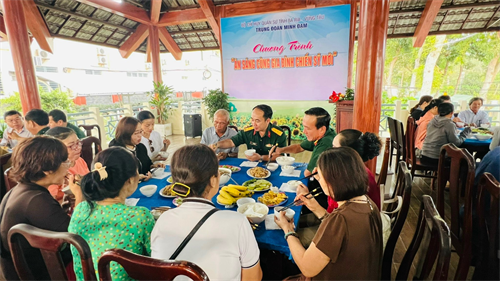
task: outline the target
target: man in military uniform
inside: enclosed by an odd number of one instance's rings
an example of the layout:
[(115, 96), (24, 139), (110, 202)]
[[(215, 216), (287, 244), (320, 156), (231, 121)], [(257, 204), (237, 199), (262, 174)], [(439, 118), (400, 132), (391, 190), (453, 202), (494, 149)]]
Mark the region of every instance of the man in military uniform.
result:
[[(229, 148), (243, 144), (246, 144), (248, 149), (254, 149), (257, 151), (251, 156), (246, 156), (249, 161), (269, 161), (269, 152), (274, 145), (278, 147), (285, 147), (287, 144), (286, 139), (286, 135), (281, 128), (275, 126), (270, 123), (273, 112), (271, 108), (267, 105), (262, 104), (254, 107), (252, 111), (251, 118), (252, 126), (238, 132), (238, 134), (229, 139), (217, 142), (216, 144), (211, 145), (212, 149), (223, 148)], [(271, 161), (275, 160), (280, 154), (273, 154)]]

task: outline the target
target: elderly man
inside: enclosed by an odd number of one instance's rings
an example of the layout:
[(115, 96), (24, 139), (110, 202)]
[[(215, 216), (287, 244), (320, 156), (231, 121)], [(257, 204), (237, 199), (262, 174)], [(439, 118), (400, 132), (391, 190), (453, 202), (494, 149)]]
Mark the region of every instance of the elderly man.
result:
[[(213, 121), (214, 126), (209, 128), (205, 129), (202, 135), (201, 144), (211, 145), (223, 140), (229, 139), (238, 134), (233, 128), (228, 128), (230, 117), (230, 115), (228, 111), (224, 109), (220, 109), (215, 112), (214, 116)], [(237, 157), (239, 148), (235, 146), (236, 147), (223, 149), (224, 148), (217, 148), (215, 152), (220, 160), (226, 159), (228, 157)]]
[(67, 127), (71, 129), (76, 133), (78, 138), (81, 139), (85, 138), (86, 136), (84, 132), (76, 126), (72, 124), (67, 122), (67, 118), (65, 113), (60, 110), (56, 109), (49, 112), (49, 126), (51, 129), (55, 127)]
[(483, 99), (479, 97), (473, 97), (469, 102), (469, 109), (461, 111), (458, 115), (459, 116), (453, 120), (456, 122), (463, 122), (467, 125), (475, 127), (478, 127), (482, 125), (490, 125), (490, 121), (488, 115), (485, 111), (479, 109), (483, 106)]
[(312, 174), (320, 154), (324, 151), (332, 147), (332, 142), (336, 135), (335, 130), (330, 127), (331, 116), (326, 110), (320, 107), (313, 107), (306, 111), (302, 121), (304, 129), (304, 133), (308, 139), (299, 144), (296, 144), (281, 148), (277, 148), (274, 154), (291, 153), (299, 153), (305, 151), (312, 151), (312, 153), (307, 169), (304, 174), (308, 176)]
[[(246, 144), (248, 149), (255, 149), (257, 152), (250, 156), (245, 155), (249, 161), (268, 161), (270, 156), (269, 153), (273, 146), (282, 147), (286, 147), (286, 136), (282, 129), (270, 123), (273, 112), (271, 108), (268, 105), (262, 104), (254, 107), (252, 111), (251, 118), (252, 127), (246, 127), (243, 131), (239, 131), (238, 134), (229, 139), (220, 141), (210, 146), (214, 149), (221, 148), (229, 148), (241, 145), (242, 144)], [(278, 155), (277, 153), (269, 160), (275, 160)]]
[[(49, 121), (48, 114), (44, 111), (40, 109), (32, 109), (26, 114), (25, 119), (25, 128), (31, 133), (30, 137), (36, 135), (44, 135), (46, 131), (50, 129), (48, 126)], [(16, 132), (12, 132), (8, 137), (19, 142), (27, 138), (29, 138), (17, 134)]]
[(0, 146), (7, 146), (13, 148), (18, 144), (18, 140), (14, 139), (13, 133), (18, 136), (22, 138), (27, 138), (32, 137), (32, 134), (25, 128), (22, 116), (20, 112), (13, 110), (9, 110), (4, 115), (4, 119), (8, 127), (4, 133)]

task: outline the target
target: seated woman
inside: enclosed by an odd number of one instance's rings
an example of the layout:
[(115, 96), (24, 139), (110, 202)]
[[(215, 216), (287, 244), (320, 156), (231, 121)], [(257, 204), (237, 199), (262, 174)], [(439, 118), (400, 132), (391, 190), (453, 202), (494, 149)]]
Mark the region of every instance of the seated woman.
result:
[(421, 97), (417, 105), (410, 109), (410, 114), (413, 118), (416, 121), (420, 119), (425, 113), (424, 112), (425, 108), (428, 106), (432, 99), (432, 96), (428, 95), (425, 95)]
[(456, 124), (451, 120), (451, 116), (453, 116), (454, 106), (450, 103), (443, 103), (438, 106), (438, 116), (434, 117), (429, 123), (427, 127), (427, 135), (423, 143), (422, 156), (421, 160), (424, 164), (436, 166), (439, 164), (439, 158), (441, 147), (446, 144), (452, 143), (459, 147), (471, 132), (470, 127), (466, 127), (457, 138), (456, 131)]
[(137, 113), (137, 119), (141, 122), (142, 134), (141, 143), (147, 148), (148, 155), (152, 161), (159, 160), (167, 160), (158, 154), (162, 151), (166, 151), (170, 144), (170, 140), (161, 137), (160, 133), (154, 130), (155, 120), (155, 116), (149, 111), (145, 110)]
[(151, 238), (152, 257), (162, 259), (175, 259), (190, 261), (201, 267), (207, 274), (210, 280), (261, 280), (262, 274), (259, 258), (259, 249), (250, 225), (245, 216), (233, 211), (217, 211), (210, 216), (176, 257), (171, 256), (197, 223), (209, 212), (216, 208), (211, 201), (212, 197), (217, 194), (219, 185), (218, 160), (213, 150), (203, 144), (184, 146), (175, 152), (171, 161), (171, 169), (174, 182), (173, 191), (185, 197), (182, 205), (162, 214), (154, 227)]
[[(89, 171), (87, 164), (80, 156), (82, 148), (82, 142), (78, 139), (77, 135), (73, 129), (66, 127), (54, 127), (46, 132), (46, 134), (62, 141), (66, 145), (68, 153), (68, 160), (72, 162), (68, 171), (71, 175), (78, 175), (77, 178), (78, 179), (86, 175)], [(51, 185), (48, 189), (51, 194), (55, 199), (59, 201), (63, 198), (64, 194), (62, 190), (63, 185)]]
[(473, 97), (469, 102), (469, 109), (461, 111), (458, 115), (458, 117), (453, 119), (456, 122), (463, 122), (467, 125), (471, 126), (476, 127), (483, 125), (490, 126), (490, 121), (487, 112), (480, 110), (483, 104), (484, 100), (479, 97)]
[[(363, 133), (360, 131), (352, 129), (347, 129), (340, 132), (333, 140), (333, 147), (344, 147), (346, 146), (354, 149), (360, 156), (363, 162), (370, 160), (379, 155), (381, 146), (382, 146), (380, 139), (373, 133), (367, 132)], [(367, 168), (365, 168), (368, 174), (369, 185), (368, 188), (367, 195), (374, 201), (378, 208), (380, 208), (381, 199), (380, 196), (380, 189), (377, 184), (374, 174)], [(329, 201), (329, 206), (328, 211), (331, 212), (336, 204), (330, 196)]]
[(145, 181), (149, 180), (152, 176), (150, 169), (155, 168), (164, 168), (165, 164), (161, 163), (153, 164), (147, 153), (147, 148), (141, 143), (142, 133), (142, 129), (140, 121), (133, 117), (123, 117), (117, 125), (114, 139), (109, 144), (110, 147), (116, 146), (120, 146), (125, 148), (132, 152), (140, 162), (139, 168), (140, 180)]
[(327, 195), (335, 199), (340, 206), (329, 214), (315, 199), (304, 196), (308, 191), (305, 186), (299, 186), (296, 199), (302, 201), (322, 222), (310, 246), (305, 250), (295, 232), (295, 226), (293, 220), (289, 222), (283, 212), (275, 221), (283, 231), (295, 262), (303, 275), (301, 281), (305, 277), (309, 277), (313, 280), (379, 280), (381, 272), (382, 250), (382, 229), (379, 211), (375, 204), (366, 194), (368, 183), (368, 177), (363, 161), (356, 151), (348, 147), (341, 147), (328, 150), (322, 153), (318, 160), (318, 174), (322, 191)]
[(494, 150), (497, 146), (500, 146), (500, 126), (496, 126), (491, 128), (490, 131), (493, 132), (493, 137), (489, 147), (490, 151)]
[[(52, 197), (47, 189), (51, 185), (61, 185), (67, 178), (69, 168), (71, 163), (68, 159), (68, 153), (64, 144), (60, 141), (51, 137), (43, 136), (36, 136), (20, 142), (13, 151), (12, 160), (13, 164), (10, 175), (19, 184), (5, 195), (0, 206), (0, 217), (1, 257), (0, 261), (1, 269), (6, 280), (19, 280), (10, 255), (7, 238), (7, 234), (11, 227), (21, 223), (29, 224), (42, 229), (60, 232), (66, 232), (71, 218), (65, 213), (57, 201)], [(24, 250), (26, 261), (30, 266), (34, 275), (41, 280), (51, 280), (39, 250), (27, 246)], [(76, 198), (75, 205), (81, 201), (81, 192), (79, 186), (75, 184), (73, 176), (69, 176), (70, 187)], [(64, 263), (71, 263), (71, 256), (69, 250), (62, 253)]]
[[(95, 169), (84, 177), (81, 182), (82, 193), (85, 200), (75, 208), (67, 231), (81, 235), (87, 242), (91, 250), (95, 270), (99, 258), (104, 251), (115, 248), (123, 249), (142, 255), (150, 255), (150, 235), (154, 225), (154, 218), (146, 207), (125, 206), (125, 199), (136, 191), (139, 182), (138, 163), (134, 156), (127, 150), (121, 147), (113, 147), (102, 151), (96, 155), (93, 165)], [(113, 280), (132, 280), (120, 265), (113, 263), (110, 268)], [(78, 280), (83, 280), (82, 267), (78, 252), (72, 247), (72, 251), (74, 259), (74, 268)]]
[(419, 149), (418, 155), (420, 156), (421, 151), (423, 147), (423, 143), (427, 134), (427, 127), (429, 123), (438, 113), (438, 106), (444, 102), (440, 99), (434, 99), (425, 109), (421, 118), (416, 122), (417, 126), (415, 141), (415, 147)]

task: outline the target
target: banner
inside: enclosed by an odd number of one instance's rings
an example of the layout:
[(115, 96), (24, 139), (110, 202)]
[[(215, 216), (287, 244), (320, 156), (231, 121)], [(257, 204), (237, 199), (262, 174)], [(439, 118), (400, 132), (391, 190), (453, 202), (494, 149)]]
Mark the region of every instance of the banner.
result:
[(221, 18), (221, 31), (224, 91), (232, 97), (240, 99), (276, 100), (327, 100), (333, 91), (344, 92), (347, 85), (349, 39), (350, 5), (336, 6), (277, 13), (228, 18)]

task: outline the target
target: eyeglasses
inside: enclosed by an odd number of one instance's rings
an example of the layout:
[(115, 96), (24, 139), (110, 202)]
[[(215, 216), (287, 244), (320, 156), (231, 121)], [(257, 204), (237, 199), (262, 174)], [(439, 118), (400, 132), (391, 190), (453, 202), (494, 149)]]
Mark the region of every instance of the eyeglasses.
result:
[(73, 150), (77, 150), (81, 148), (83, 144), (82, 141), (78, 140), (76, 143), (70, 146), (67, 147), (71, 149)]
[(155, 149), (153, 145), (152, 146), (153, 142), (152, 140), (147, 140), (149, 141), (150, 151), (153, 152), (154, 152)]

